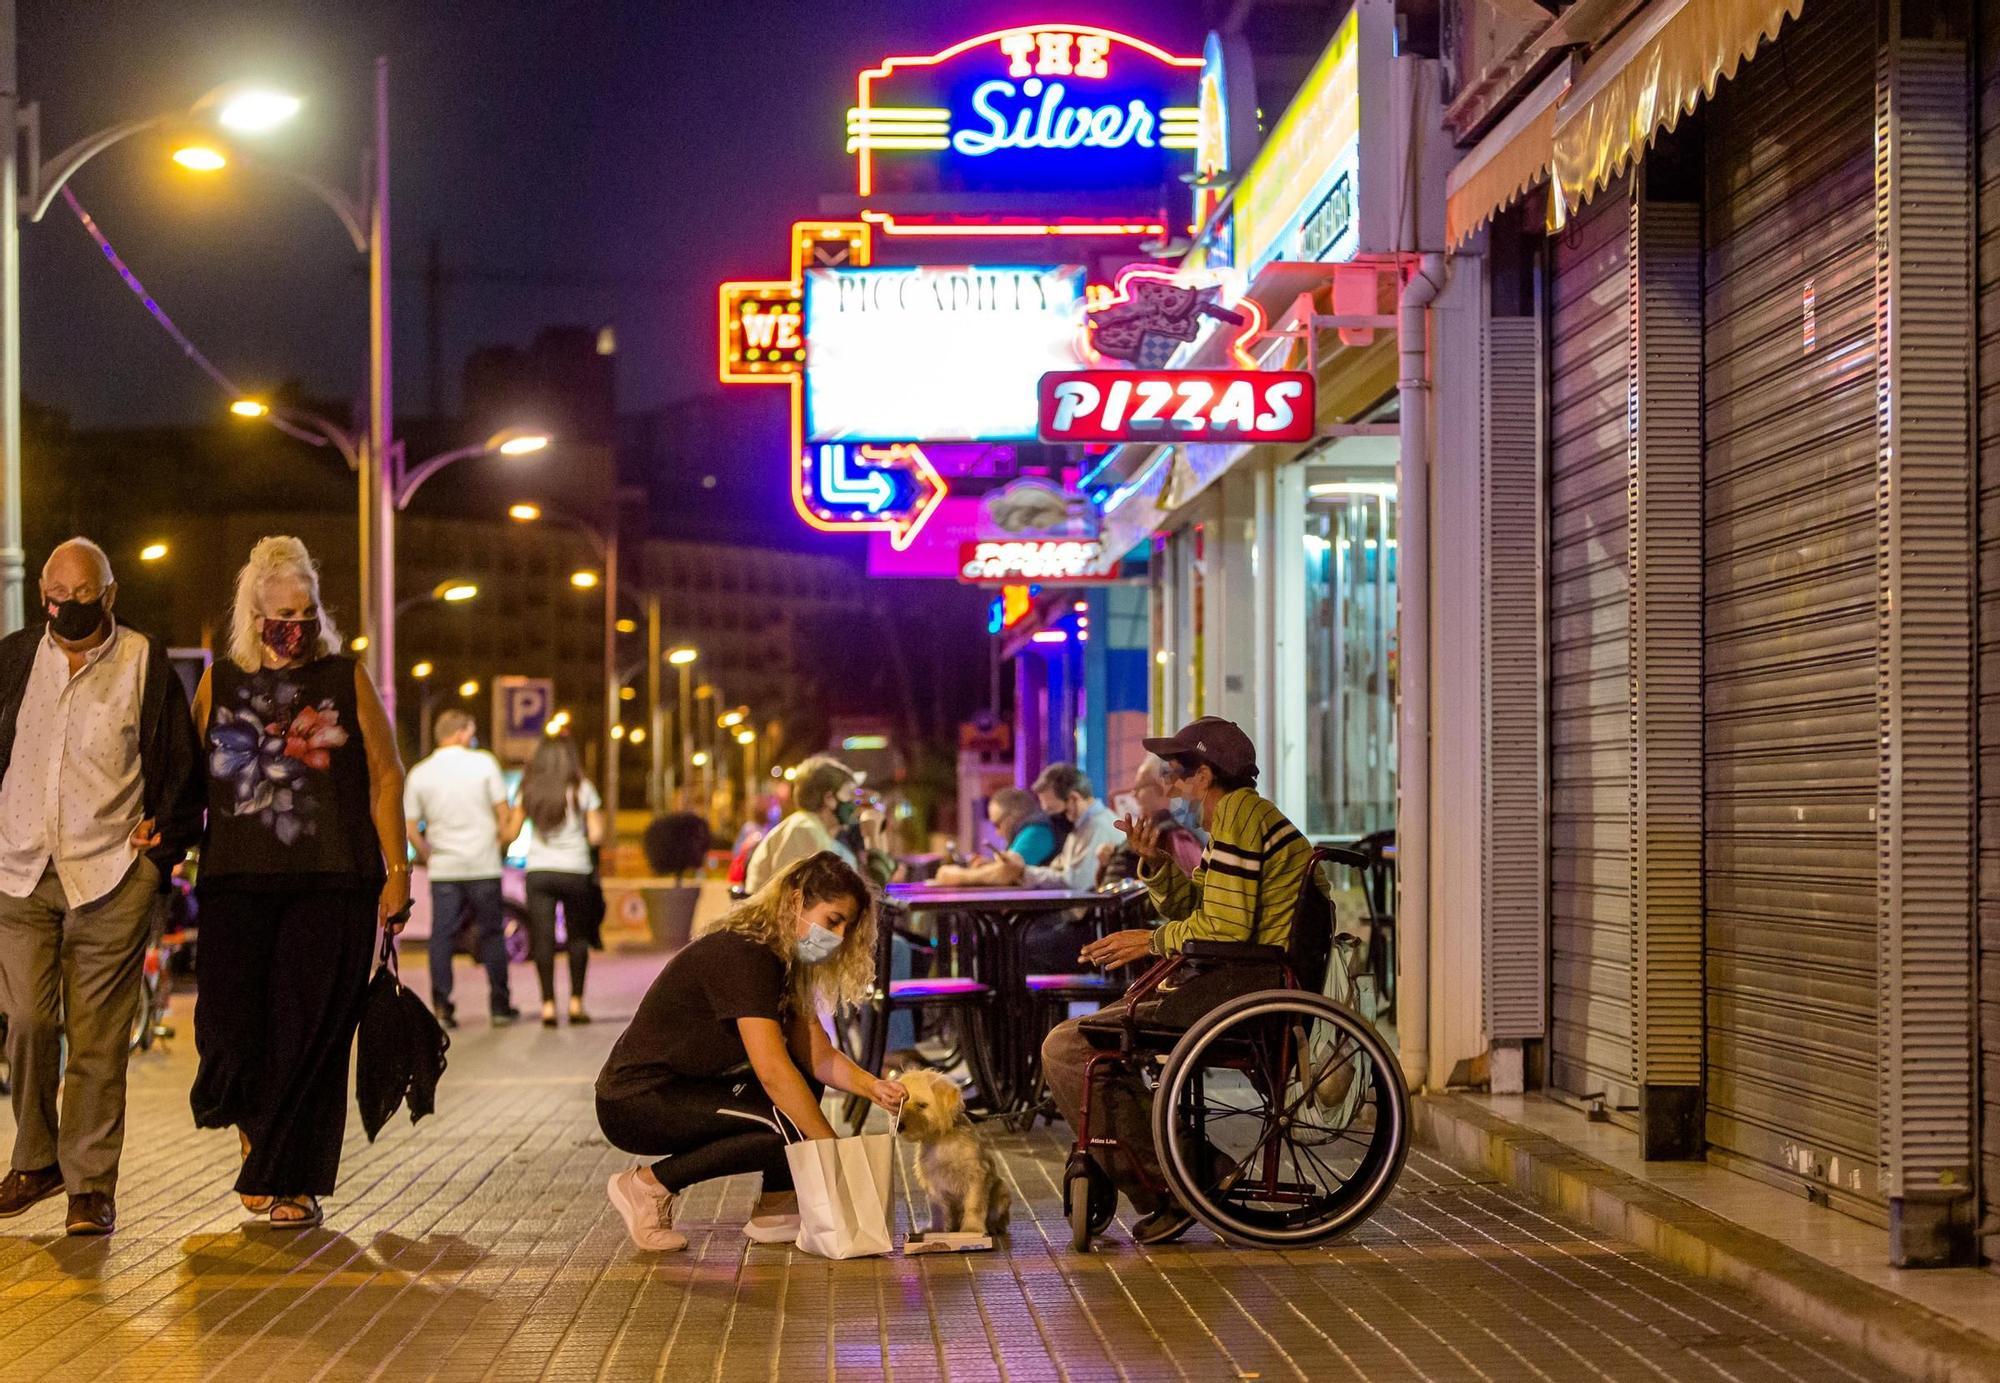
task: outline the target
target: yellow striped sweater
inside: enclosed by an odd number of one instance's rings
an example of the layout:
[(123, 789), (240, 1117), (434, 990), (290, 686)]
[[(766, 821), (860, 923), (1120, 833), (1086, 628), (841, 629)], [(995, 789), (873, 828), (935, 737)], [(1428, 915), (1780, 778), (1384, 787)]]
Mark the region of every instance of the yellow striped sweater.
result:
[(1312, 847), (1275, 805), (1246, 787), (1227, 794), (1216, 809), (1201, 867), (1190, 877), (1170, 858), (1142, 867), (1140, 874), (1166, 922), (1153, 933), (1151, 948), (1156, 955), (1179, 951), (1188, 940), (1254, 941), (1281, 946), (1287, 944)]

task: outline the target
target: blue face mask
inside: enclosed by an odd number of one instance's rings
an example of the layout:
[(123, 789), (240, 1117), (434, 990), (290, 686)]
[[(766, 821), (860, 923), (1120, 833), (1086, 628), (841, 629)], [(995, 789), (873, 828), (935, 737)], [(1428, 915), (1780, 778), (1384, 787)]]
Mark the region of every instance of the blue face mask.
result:
[(838, 951), (842, 941), (841, 935), (817, 923), (811, 923), (807, 935), (795, 941), (794, 954), (797, 961), (807, 965), (816, 965), (828, 959)]
[(1193, 832), (1199, 832), (1203, 829), (1199, 804), (1183, 798), (1170, 798), (1168, 810), (1174, 821), (1183, 828)]

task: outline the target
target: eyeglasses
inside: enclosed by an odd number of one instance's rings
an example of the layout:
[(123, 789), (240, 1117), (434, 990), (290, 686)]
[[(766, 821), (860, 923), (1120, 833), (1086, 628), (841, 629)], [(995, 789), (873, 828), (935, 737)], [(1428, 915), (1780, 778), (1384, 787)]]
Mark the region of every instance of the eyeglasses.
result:
[(73, 590), (60, 585), (44, 585), (43, 592), (45, 599), (50, 602), (59, 604), (71, 599), (87, 604), (93, 603), (102, 597), (103, 588), (92, 585), (79, 586)]

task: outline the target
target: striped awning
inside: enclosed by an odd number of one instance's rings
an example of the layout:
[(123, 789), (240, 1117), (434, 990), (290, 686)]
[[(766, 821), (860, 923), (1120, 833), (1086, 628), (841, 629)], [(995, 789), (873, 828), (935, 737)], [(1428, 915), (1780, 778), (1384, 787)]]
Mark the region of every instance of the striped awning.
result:
[(1633, 164), (1662, 130), (1671, 130), (1787, 20), (1797, 18), (1806, 0), (1657, 0), (1585, 62), (1565, 64), (1544, 78), (1462, 161), (1450, 176), (1446, 214), (1448, 248), (1458, 249), (1473, 233), (1544, 178), (1550, 179), (1549, 225), (1559, 229), (1577, 208)]
[(1587, 63), (1582, 76), (1560, 103), (1554, 136), (1550, 212), (1551, 227), (1560, 227), (1577, 208), (1634, 163), (1662, 130), (1671, 130), (1766, 40), (1775, 37), (1786, 18), (1797, 19), (1806, 0), (1681, 0), (1677, 3), (1656, 5)]

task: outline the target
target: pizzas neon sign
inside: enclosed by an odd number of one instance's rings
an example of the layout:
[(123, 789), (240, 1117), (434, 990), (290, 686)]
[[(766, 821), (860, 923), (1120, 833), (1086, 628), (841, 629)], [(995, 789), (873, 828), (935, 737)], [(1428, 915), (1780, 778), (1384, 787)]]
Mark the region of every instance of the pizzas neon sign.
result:
[(1310, 440), (1316, 431), (1314, 377), (1310, 372), (1121, 370), (1111, 371), (1052, 372), (1042, 376), (1039, 389), (1038, 428), (1041, 440), (1053, 443), (1145, 441), (1234, 441), (1269, 442)]

